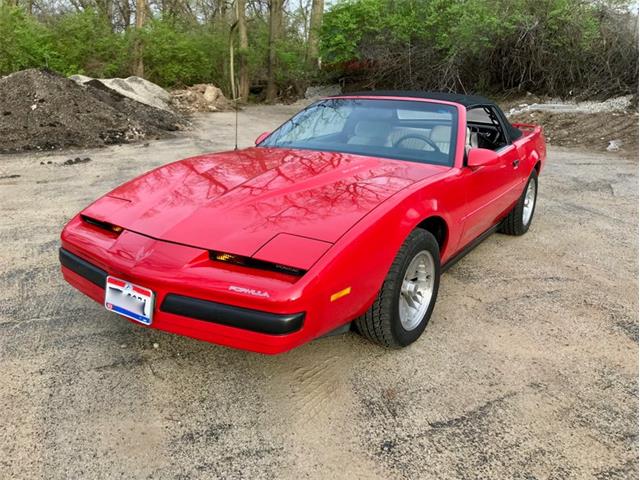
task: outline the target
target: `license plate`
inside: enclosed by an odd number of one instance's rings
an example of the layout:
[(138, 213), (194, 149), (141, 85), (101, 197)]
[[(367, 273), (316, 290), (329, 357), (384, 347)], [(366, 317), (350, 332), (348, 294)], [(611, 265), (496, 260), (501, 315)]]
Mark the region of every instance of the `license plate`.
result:
[(145, 325), (152, 324), (154, 293), (146, 288), (114, 277), (108, 276), (106, 282), (105, 307), (109, 310), (139, 322)]

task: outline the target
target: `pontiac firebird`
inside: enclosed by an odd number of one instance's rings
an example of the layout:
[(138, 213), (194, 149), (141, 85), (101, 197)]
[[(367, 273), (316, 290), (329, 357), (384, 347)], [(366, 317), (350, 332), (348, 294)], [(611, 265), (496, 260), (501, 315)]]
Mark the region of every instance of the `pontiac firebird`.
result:
[(61, 234), (60, 262), (65, 281), (110, 310), (146, 326), (231, 347), (271, 354), (284, 352), (316, 338), (353, 327), (365, 337), (386, 347), (405, 347), (420, 337), (431, 317), (439, 287), (441, 272), (494, 231), (521, 236), (530, 228), (536, 203), (539, 176), (547, 154), (540, 126), (510, 124), (495, 103), (478, 96), (417, 92), (369, 92), (325, 98), (309, 106), (271, 133), (261, 134), (253, 148), (197, 156), (159, 167), (107, 193), (71, 219)]

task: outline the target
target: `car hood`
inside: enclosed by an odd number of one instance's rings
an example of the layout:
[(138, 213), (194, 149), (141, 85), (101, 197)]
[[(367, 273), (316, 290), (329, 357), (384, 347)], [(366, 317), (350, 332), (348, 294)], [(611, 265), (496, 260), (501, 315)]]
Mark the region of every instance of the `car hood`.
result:
[(117, 188), (86, 209), (82, 214), (158, 239), (213, 250), (251, 256), (270, 240), (282, 233), (333, 243), (364, 216), (386, 199), (415, 182), (443, 171), (446, 167), (338, 153), (253, 147), (243, 150), (198, 156), (169, 164), (149, 172)]

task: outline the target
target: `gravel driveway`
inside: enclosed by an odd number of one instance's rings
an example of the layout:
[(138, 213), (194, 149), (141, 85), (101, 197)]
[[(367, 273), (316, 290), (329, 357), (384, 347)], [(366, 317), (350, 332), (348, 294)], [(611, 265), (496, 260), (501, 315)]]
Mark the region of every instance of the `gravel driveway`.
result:
[[(0, 155), (0, 478), (142, 478), (307, 479), (638, 478), (638, 302), (638, 160), (607, 154), (550, 148), (548, 166), (541, 177), (539, 203), (531, 232), (520, 238), (494, 235), (444, 275), (436, 310), (423, 337), (408, 349), (388, 352), (353, 334), (321, 339), (284, 355), (272, 357), (237, 351), (143, 328), (110, 313), (63, 282), (58, 267), (58, 235), (64, 223), (84, 205), (122, 182), (157, 165), (202, 152), (233, 147), (233, 113), (197, 116), (195, 130), (177, 139), (60, 154)], [(260, 132), (280, 124), (295, 108), (251, 107), (240, 114), (240, 145), (248, 145)], [(66, 159), (90, 157), (89, 163), (61, 165)]]

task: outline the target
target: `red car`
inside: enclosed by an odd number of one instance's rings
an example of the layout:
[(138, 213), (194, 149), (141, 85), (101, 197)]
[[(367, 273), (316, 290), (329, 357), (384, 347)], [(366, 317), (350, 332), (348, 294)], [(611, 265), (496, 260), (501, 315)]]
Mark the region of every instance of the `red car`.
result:
[(397, 92), (370, 92), (326, 98), (301, 111), (272, 133), (261, 135), (252, 148), (198, 156), (159, 167), (113, 190), (76, 215), (62, 230), (60, 256), (64, 278), (72, 285), (107, 308), (147, 326), (227, 346), (271, 354), (284, 352), (311, 340), (349, 327), (353, 323), (360, 334), (386, 347), (403, 347), (415, 341), (426, 327), (436, 302), (441, 272), (495, 230), (518, 236), (528, 231), (535, 208), (538, 178), (546, 155), (541, 127), (510, 124), (496, 104), (482, 97), (435, 93)]

